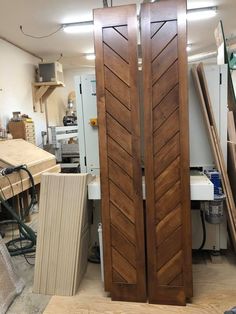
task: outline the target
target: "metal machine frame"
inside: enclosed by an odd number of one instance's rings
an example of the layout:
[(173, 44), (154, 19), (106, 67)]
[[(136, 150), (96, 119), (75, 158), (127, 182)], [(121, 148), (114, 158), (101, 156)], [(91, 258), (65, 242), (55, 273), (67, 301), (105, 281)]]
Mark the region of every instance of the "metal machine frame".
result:
[[(97, 115), (95, 82), (95, 75), (91, 74), (75, 78), (78, 117), (80, 157), (81, 172), (87, 172), (99, 175), (99, 161), (98, 138), (97, 125), (92, 125), (90, 121), (96, 121)], [(190, 165), (191, 167), (203, 170), (214, 167), (214, 163), (201, 111), (190, 74), (189, 75), (189, 101), (190, 135)], [(227, 165), (227, 66), (209, 65), (205, 65), (206, 75), (210, 88), (210, 95), (212, 99), (213, 108), (215, 116), (225, 160)], [(206, 176), (199, 172), (198, 174), (191, 175), (191, 200), (199, 201), (210, 200), (214, 200), (214, 186)], [(218, 225), (211, 225), (206, 222), (207, 236), (207, 240), (203, 249), (217, 251), (227, 248), (227, 224), (225, 219), (223, 223)], [(192, 210), (192, 235), (193, 249), (197, 249), (200, 245), (202, 240), (202, 229), (199, 210)], [(98, 177), (88, 185), (88, 198), (94, 200), (100, 200), (100, 181)], [(144, 197), (145, 199), (145, 188), (143, 185)]]

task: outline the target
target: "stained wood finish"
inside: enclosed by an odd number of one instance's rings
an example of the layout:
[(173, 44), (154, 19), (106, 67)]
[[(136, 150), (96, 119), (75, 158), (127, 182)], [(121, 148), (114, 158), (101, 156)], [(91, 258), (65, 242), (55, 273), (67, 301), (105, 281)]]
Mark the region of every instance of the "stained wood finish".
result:
[(112, 300), (137, 301), (146, 301), (144, 230), (143, 210), (141, 184), (140, 139), (140, 129), (139, 106), (137, 79), (137, 29), (136, 6), (130, 5), (112, 8), (94, 10), (95, 37), (97, 93), (99, 133), (101, 180), (103, 233), (105, 273), (105, 289), (111, 292)]
[(156, 303), (184, 305), (187, 298), (192, 296), (191, 244), (190, 213), (189, 168), (188, 133), (187, 82), (186, 33), (185, 15), (186, 11), (186, 1), (159, 0), (155, 3), (147, 3), (142, 5), (141, 14), (141, 30), (143, 65), (144, 103), (145, 161), (146, 193), (147, 253), (148, 279), (148, 288), (149, 302)]

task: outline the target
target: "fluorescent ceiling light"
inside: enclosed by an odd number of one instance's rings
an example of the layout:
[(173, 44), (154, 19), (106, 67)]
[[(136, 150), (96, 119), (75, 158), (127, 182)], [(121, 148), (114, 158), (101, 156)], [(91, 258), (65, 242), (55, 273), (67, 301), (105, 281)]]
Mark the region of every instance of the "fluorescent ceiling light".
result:
[(95, 60), (96, 56), (95, 58), (95, 54), (87, 54), (86, 57), (87, 60)]
[(193, 21), (198, 20), (211, 18), (215, 16), (216, 16), (217, 12), (217, 7), (215, 6), (212, 7), (198, 8), (187, 10), (187, 18), (189, 21)]
[(88, 21), (84, 22), (78, 22), (74, 23), (62, 24), (63, 30), (67, 33), (87, 33), (92, 32), (94, 28), (93, 21)]
[(192, 47), (192, 44), (187, 44), (186, 51), (187, 49), (187, 52), (191, 51)]

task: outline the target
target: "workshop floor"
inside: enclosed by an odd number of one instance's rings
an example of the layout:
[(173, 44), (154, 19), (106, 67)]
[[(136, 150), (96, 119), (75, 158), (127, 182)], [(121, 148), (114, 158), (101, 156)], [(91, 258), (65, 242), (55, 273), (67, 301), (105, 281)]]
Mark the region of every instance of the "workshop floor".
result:
[[(29, 258), (28, 260), (29, 264), (28, 264), (23, 256), (11, 257), (17, 273), (25, 282), (25, 287), (21, 294), (17, 296), (7, 312), (9, 314), (34, 314), (43, 313), (43, 312), (51, 297), (52, 296), (46, 296), (32, 293), (34, 273), (34, 265), (29, 265), (34, 264), (34, 258)], [(37, 231), (38, 217), (37, 207), (31, 215), (31, 222), (27, 224), (29, 224), (33, 230)], [(6, 234), (4, 239), (7, 243), (13, 237), (17, 237), (18, 231), (15, 229), (12, 230), (8, 228), (9, 229), (3, 230)]]
[(211, 261), (208, 254), (198, 255), (194, 256), (193, 272), (194, 286), (194, 297), (191, 304), (186, 307), (162, 306), (145, 304), (118, 302), (112, 302), (103, 290), (103, 286), (100, 277), (100, 269), (99, 265), (89, 263), (87, 271), (76, 296), (72, 297), (47, 296), (32, 294), (33, 277), (34, 267), (27, 264), (22, 257), (16, 257), (12, 259), (19, 274), (26, 282), (26, 286), (21, 295), (16, 298), (7, 313), (10, 314), (34, 314), (38, 313), (51, 314), (99, 314), (103, 313), (116, 314), (153, 314), (179, 313), (200, 314), (222, 314), (226, 310), (236, 306), (236, 258), (234, 254), (228, 254), (219, 258), (215, 258)]
[[(226, 310), (236, 306), (236, 256), (232, 253), (228, 252), (227, 254), (220, 257), (215, 257), (211, 259), (208, 253), (198, 253), (193, 255), (193, 268), (194, 296), (191, 303), (184, 307), (164, 306), (134, 303), (116, 302), (112, 302), (103, 289), (103, 285), (100, 278), (100, 265), (92, 264), (89, 262), (87, 272), (81, 284), (77, 295), (73, 297), (45, 296), (32, 293), (34, 270), (34, 266), (29, 265), (22, 256), (13, 257), (13, 262), (19, 275), (25, 280), (26, 285), (23, 291), (14, 301), (7, 313), (10, 314), (36, 314), (40, 313), (49, 314), (99, 314), (103, 313), (116, 314), (157, 314), (178, 313), (201, 314), (222, 314)], [(33, 215), (31, 226), (36, 230), (37, 228), (37, 215)]]
[(193, 259), (194, 296), (191, 303), (184, 307), (166, 306), (145, 304), (118, 302), (111, 302), (111, 299), (104, 293), (102, 284), (100, 280), (99, 265), (89, 264), (87, 273), (76, 296), (72, 297), (63, 297), (53, 296), (43, 314), (99, 314), (103, 313), (116, 314), (162, 314), (177, 313), (200, 314), (222, 314), (226, 310), (236, 306), (236, 259), (235, 255), (231, 254), (210, 260), (208, 254), (201, 255), (197, 254)]
[(6, 314), (35, 314), (42, 313), (47, 305), (51, 297), (32, 293), (33, 282), (34, 270), (34, 266), (28, 265), (23, 256), (18, 256), (12, 258), (14, 265), (19, 276), (24, 279), (25, 283), (25, 287), (21, 294), (16, 298), (8, 310)]

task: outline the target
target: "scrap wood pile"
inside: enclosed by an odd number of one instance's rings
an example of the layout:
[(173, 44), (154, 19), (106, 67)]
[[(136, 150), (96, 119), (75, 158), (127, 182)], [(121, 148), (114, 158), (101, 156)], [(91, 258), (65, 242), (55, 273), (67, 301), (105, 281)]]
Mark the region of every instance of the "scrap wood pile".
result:
[(210, 96), (203, 65), (201, 62), (198, 66), (194, 65), (192, 68), (192, 74), (195, 87), (198, 96), (205, 124), (207, 128), (210, 143), (212, 152), (217, 170), (220, 172), (222, 180), (222, 185), (226, 198), (226, 208), (228, 223), (229, 228), (231, 237), (234, 248), (236, 251), (236, 214), (235, 201), (233, 195), (236, 191), (235, 179), (236, 173), (236, 153), (235, 149), (236, 145), (236, 137), (234, 119), (233, 113), (229, 110), (228, 117), (228, 135), (229, 141), (228, 143), (229, 153), (230, 168), (228, 172), (225, 163), (220, 142), (212, 107)]

